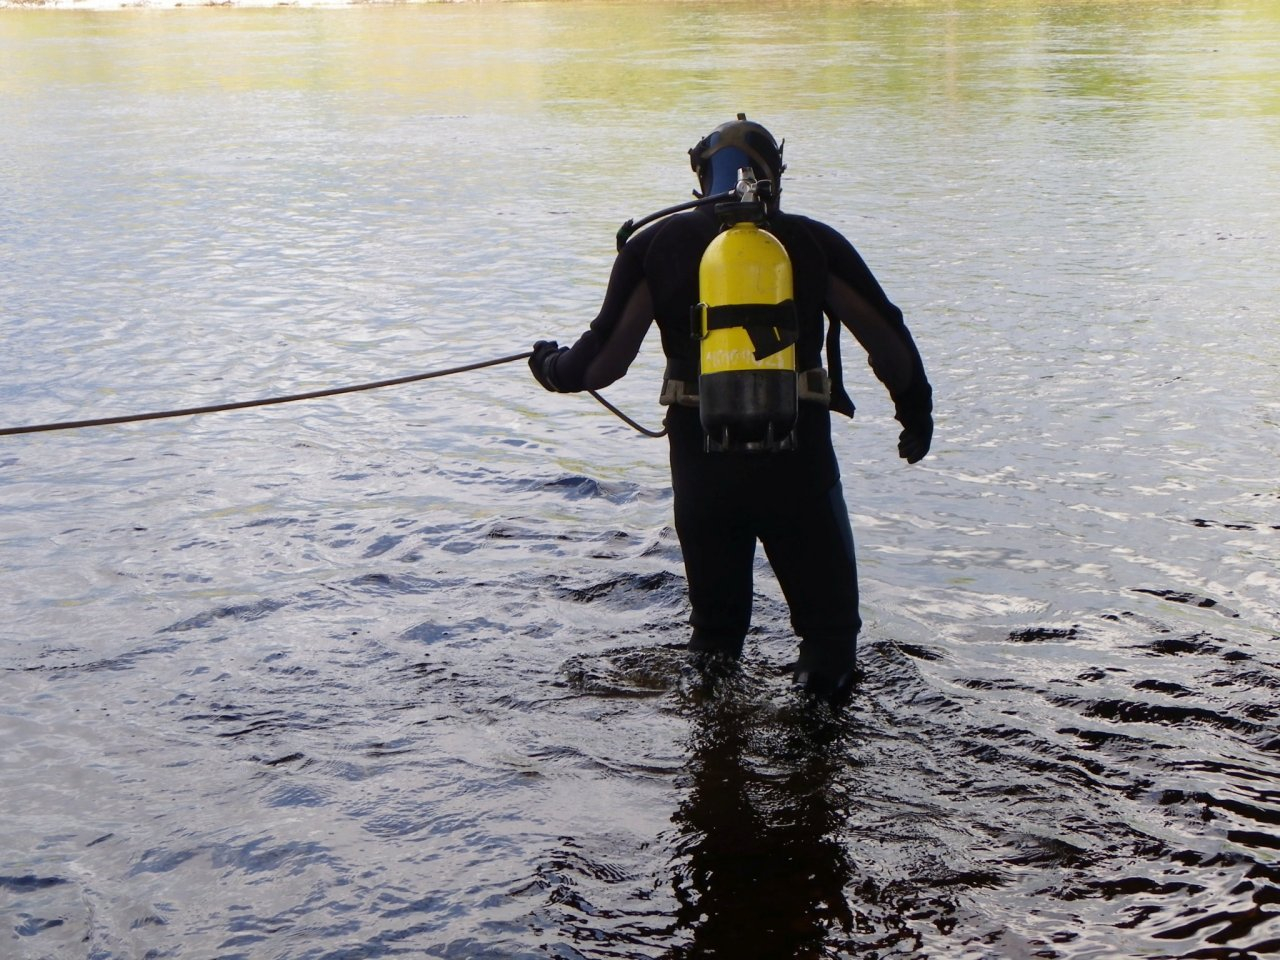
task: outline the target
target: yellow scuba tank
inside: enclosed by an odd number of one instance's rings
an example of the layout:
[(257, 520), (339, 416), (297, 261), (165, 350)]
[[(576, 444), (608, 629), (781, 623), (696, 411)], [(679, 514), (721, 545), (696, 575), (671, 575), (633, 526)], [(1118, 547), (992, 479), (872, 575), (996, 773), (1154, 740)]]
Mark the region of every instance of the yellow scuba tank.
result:
[(781, 243), (763, 228), (766, 207), (756, 195), (757, 185), (749, 169), (740, 170), (739, 201), (716, 206), (724, 227), (702, 255), (699, 272), (699, 302), (693, 309), (693, 335), (700, 339), (699, 406), (708, 451), (772, 451), (794, 449), (798, 404), (795, 343), (798, 337), (791, 262)]

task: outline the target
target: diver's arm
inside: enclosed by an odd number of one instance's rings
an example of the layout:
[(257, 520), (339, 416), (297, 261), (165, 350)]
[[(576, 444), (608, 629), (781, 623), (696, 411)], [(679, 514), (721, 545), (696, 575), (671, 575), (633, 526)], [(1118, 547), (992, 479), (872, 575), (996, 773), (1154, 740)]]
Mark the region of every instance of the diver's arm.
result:
[(609, 323), (610, 334), (601, 345), (595, 357), (587, 367), (582, 379), (584, 389), (598, 390), (613, 383), (624, 375), (637, 355), (654, 317), (652, 297), (647, 283), (643, 282), (633, 288), (620, 317)]
[(902, 311), (890, 301), (865, 263), (849, 242), (829, 227), (822, 230), (830, 268), (824, 310), (850, 331), (866, 351), (870, 365), (877, 378), (886, 386), (895, 405), (895, 418), (905, 427), (900, 444), (900, 454), (911, 462), (916, 462), (927, 452), (932, 436), (932, 391), (917, 347), (903, 319)]
[(931, 390), (918, 349), (904, 322), (902, 311), (891, 302), (859, 254), (847, 240), (830, 228), (818, 227), (828, 257), (829, 271), (824, 310), (850, 331), (866, 351), (874, 373), (885, 386), (900, 409), (905, 405), (926, 414), (931, 411)]
[(547, 358), (542, 371), (552, 389), (563, 392), (599, 389), (612, 383), (623, 376), (636, 355), (653, 319), (652, 299), (643, 271), (643, 258), (628, 244), (616, 259), (599, 313), (573, 347), (560, 350)]
[(833, 274), (829, 277), (826, 295), (826, 310), (851, 332), (868, 354), (869, 362), (878, 379), (884, 383), (895, 403), (923, 394), (927, 395), (929, 386), (919, 353), (898, 309), (886, 300), (881, 304), (876, 303), (841, 277)]

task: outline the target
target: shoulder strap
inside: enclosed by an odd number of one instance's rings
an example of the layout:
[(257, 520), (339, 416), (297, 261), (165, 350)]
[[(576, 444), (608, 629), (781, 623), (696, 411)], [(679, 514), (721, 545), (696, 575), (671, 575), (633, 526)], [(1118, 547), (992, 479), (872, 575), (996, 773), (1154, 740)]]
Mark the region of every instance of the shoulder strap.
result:
[(843, 386), (843, 376), (839, 342), (840, 338), (841, 326), (837, 320), (830, 319), (825, 345), (828, 374), (830, 382), (830, 409), (845, 416), (852, 418), (855, 412), (855, 406)]

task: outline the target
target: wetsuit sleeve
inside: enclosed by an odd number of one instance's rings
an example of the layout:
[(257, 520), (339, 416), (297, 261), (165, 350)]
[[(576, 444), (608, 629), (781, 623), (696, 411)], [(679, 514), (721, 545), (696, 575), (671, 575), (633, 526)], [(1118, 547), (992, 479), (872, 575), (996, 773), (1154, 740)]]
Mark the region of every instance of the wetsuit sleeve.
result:
[(830, 227), (814, 223), (815, 232), (827, 254), (829, 269), (824, 310), (851, 332), (867, 353), (870, 366), (878, 379), (886, 386), (895, 405), (896, 418), (907, 428), (931, 418), (932, 390), (916, 345), (904, 321), (902, 311), (890, 301), (862, 258), (846, 239)]
[(636, 356), (653, 319), (653, 300), (643, 272), (644, 257), (634, 240), (623, 249), (615, 260), (600, 311), (589, 327), (571, 348), (554, 357), (550, 363), (549, 376), (558, 391), (571, 392), (605, 387), (623, 376)]

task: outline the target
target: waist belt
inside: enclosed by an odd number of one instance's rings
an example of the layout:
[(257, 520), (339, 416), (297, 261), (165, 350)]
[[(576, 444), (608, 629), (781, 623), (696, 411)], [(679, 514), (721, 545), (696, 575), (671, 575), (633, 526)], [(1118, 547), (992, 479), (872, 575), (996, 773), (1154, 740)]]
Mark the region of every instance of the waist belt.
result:
[[(824, 368), (816, 367), (798, 373), (798, 398), (802, 401), (819, 403), (824, 406), (829, 406), (831, 393), (830, 380)], [(684, 380), (664, 377), (659, 403), (665, 406), (682, 406), (697, 407), (699, 403), (698, 385), (697, 380)]]

